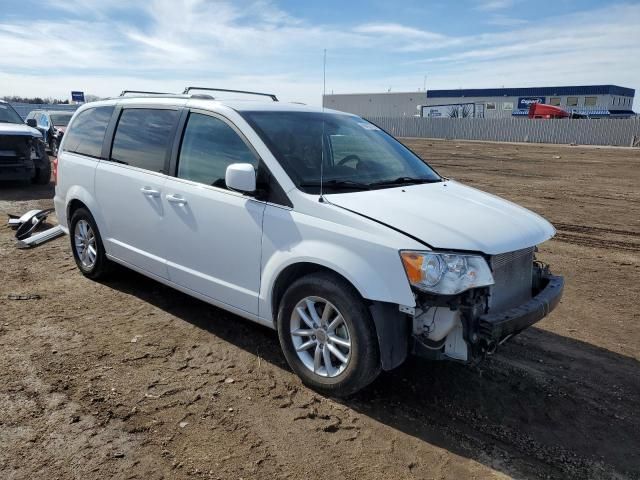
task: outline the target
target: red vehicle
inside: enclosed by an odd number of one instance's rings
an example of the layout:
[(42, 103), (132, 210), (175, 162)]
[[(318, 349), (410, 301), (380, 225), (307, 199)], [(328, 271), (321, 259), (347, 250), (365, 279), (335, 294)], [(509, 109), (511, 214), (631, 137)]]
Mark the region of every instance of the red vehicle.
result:
[(570, 117), (570, 114), (564, 110), (556, 106), (549, 105), (540, 103), (532, 103), (529, 108), (528, 118), (533, 119), (545, 119), (566, 118)]

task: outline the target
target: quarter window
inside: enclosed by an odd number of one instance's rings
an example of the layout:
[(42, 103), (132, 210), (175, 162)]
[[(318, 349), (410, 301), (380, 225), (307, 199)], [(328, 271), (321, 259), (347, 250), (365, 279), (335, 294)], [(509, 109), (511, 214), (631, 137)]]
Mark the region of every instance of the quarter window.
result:
[(114, 138), (110, 160), (155, 172), (165, 172), (165, 164), (173, 137), (173, 132), (179, 115), (177, 110), (147, 109), (130, 108), (122, 110)]
[(65, 151), (71, 152), (97, 158), (100, 158), (106, 129), (112, 115), (114, 106), (105, 106), (88, 109), (78, 114), (75, 118), (68, 131), (65, 133), (63, 142)]
[(191, 112), (183, 136), (178, 165), (178, 177), (221, 188), (226, 188), (225, 178), (226, 168), (232, 163), (250, 163), (255, 167), (259, 166), (257, 158), (232, 127), (223, 121), (215, 117)]

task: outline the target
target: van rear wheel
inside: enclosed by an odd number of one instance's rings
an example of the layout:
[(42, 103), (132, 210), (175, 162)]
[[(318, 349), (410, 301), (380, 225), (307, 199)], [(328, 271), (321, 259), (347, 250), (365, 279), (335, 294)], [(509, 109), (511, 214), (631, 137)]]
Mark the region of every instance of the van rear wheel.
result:
[(283, 296), (278, 313), (277, 324), (281, 347), (290, 366), (306, 385), (325, 394), (336, 396), (346, 396), (357, 392), (373, 381), (380, 373), (379, 349), (374, 325), (366, 305), (356, 290), (340, 276), (322, 272), (304, 276), (292, 284)]
[(110, 271), (111, 263), (107, 258), (100, 235), (99, 231), (91, 213), (86, 208), (79, 208), (72, 214), (70, 225), (70, 231), (71, 247), (75, 261), (82, 274), (89, 278), (96, 280), (102, 278)]

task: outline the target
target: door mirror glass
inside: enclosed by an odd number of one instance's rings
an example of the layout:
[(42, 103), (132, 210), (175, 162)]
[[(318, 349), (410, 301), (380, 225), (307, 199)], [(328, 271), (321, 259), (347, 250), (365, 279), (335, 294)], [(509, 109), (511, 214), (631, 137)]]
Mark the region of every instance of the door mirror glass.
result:
[(227, 188), (245, 193), (251, 193), (256, 191), (256, 175), (254, 165), (247, 163), (235, 163), (230, 165), (226, 168), (225, 181)]
[(34, 128), (38, 127), (37, 126), (37, 123), (35, 119), (34, 118), (30, 118), (26, 120), (26, 124), (31, 127)]

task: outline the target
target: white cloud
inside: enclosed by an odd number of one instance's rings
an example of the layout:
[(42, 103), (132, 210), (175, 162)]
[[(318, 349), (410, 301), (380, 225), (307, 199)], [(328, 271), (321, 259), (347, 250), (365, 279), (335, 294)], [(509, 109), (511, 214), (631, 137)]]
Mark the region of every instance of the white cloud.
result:
[(514, 0), (489, 0), (485, 1), (481, 1), (477, 7), (478, 10), (487, 11), (491, 11), (507, 9), (514, 5)]
[(502, 14), (495, 14), (491, 16), (486, 20), (486, 24), (501, 27), (508, 27), (512, 28), (519, 27), (528, 23), (530, 23), (526, 20)]
[(71, 89), (80, 89), (103, 96), (116, 95), (122, 88), (181, 91), (186, 84), (208, 84), (222, 87), (272, 91), (287, 99), (319, 104), (322, 87), (322, 50), (329, 49), (327, 88), (337, 92), (360, 91), (415, 90), (422, 87), (423, 75), (428, 75), (428, 88), (482, 87), (531, 85), (616, 83), (626, 86), (639, 86), (640, 4), (624, 4), (555, 19), (547, 22), (525, 23), (500, 12), (512, 4), (507, 1), (482, 2), (478, 7), (490, 12), (489, 21), (504, 28), (492, 33), (450, 35), (388, 21), (357, 24), (321, 24), (295, 17), (269, 0), (256, 0), (250, 3), (200, 0), (150, 0), (146, 2), (87, 0), (69, 0), (51, 5), (64, 9), (63, 17), (32, 21), (0, 20), (0, 95), (14, 94), (66, 97)]

